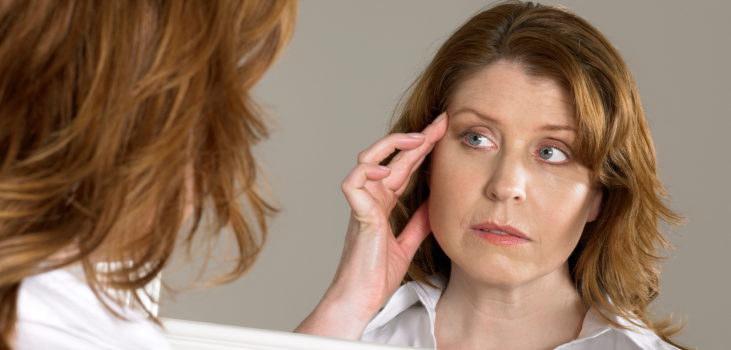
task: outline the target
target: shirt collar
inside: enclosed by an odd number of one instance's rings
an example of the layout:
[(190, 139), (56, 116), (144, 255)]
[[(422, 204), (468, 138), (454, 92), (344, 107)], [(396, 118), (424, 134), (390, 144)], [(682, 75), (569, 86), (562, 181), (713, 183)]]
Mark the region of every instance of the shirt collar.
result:
[[(363, 333), (369, 332), (383, 326), (399, 314), (418, 302), (422, 303), (428, 313), (431, 324), (431, 335), (436, 345), (436, 340), (434, 337), (435, 309), (444, 288), (444, 284), (440, 279), (435, 276), (430, 276), (426, 279), (433, 284), (436, 288), (414, 281), (409, 282), (399, 288), (392, 296), (383, 309), (369, 324)], [(586, 340), (594, 338), (611, 330), (612, 328), (607, 322), (603, 320), (595, 308), (590, 308), (586, 315), (582, 324), (582, 328), (578, 338), (568, 344), (574, 344)], [(625, 320), (615, 316), (604, 313), (620, 324), (626, 326), (632, 330), (638, 331), (639, 329)]]
[(436, 276), (430, 276), (426, 279), (438, 288), (433, 288), (415, 281), (408, 282), (397, 290), (386, 303), (384, 307), (368, 325), (364, 331), (366, 333), (383, 326), (395, 317), (416, 303), (421, 302), (428, 312), (431, 322), (431, 332), (433, 337), (434, 331), (435, 309), (442, 292), (444, 285)]

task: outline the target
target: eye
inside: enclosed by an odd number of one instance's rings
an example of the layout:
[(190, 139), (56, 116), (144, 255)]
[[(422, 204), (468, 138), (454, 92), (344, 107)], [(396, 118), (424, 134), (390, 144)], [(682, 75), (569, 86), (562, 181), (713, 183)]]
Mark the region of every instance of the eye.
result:
[(543, 159), (553, 163), (559, 163), (563, 162), (568, 158), (566, 154), (558, 148), (549, 146), (543, 146), (538, 151), (539, 156)]
[(465, 142), (467, 142), (470, 146), (477, 147), (482, 147), (491, 146), (492, 142), (486, 137), (482, 135), (474, 133), (468, 133), (464, 138)]

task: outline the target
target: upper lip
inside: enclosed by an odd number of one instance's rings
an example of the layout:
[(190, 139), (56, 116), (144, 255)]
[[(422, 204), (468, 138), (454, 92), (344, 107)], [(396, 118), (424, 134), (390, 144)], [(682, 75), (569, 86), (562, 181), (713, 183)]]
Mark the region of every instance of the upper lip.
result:
[(472, 229), (481, 230), (490, 230), (503, 232), (523, 239), (530, 240), (526, 235), (517, 229), (513, 227), (505, 225), (500, 225), (490, 222), (486, 222), (488, 223), (484, 223), (472, 226)]

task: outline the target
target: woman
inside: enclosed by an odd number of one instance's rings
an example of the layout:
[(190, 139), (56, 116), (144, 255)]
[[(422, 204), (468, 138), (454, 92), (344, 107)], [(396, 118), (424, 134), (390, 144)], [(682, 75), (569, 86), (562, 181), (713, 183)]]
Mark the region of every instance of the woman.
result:
[[(172, 253), (182, 223), (192, 213), (191, 229), (181, 237), (188, 245), (192, 242), (206, 206), (210, 207), (211, 237), (227, 225), (234, 236), (238, 255), (234, 268), (220, 280), (229, 282), (244, 273), (254, 262), (265, 238), (268, 217), (275, 211), (259, 188), (258, 168), (252, 154), (252, 146), (268, 135), (263, 112), (248, 95), (291, 37), (296, 10), (296, 0), (258, 1), (149, 1), (0, 2), (0, 241), (0, 349), (170, 348), (159, 330), (122, 304), (111, 292), (132, 292), (134, 306), (146, 312), (136, 291), (156, 277)], [(81, 283), (60, 268), (82, 265), (86, 280)], [(243, 193), (246, 204), (237, 200)]]
[[(665, 192), (658, 178), (653, 146), (633, 80), (619, 53), (598, 30), (565, 9), (520, 2), (505, 2), (475, 15), (449, 38), (409, 92), (389, 135), (359, 155), (358, 164), (341, 186), (353, 210), (342, 262), (324, 299), (297, 331), (391, 344), (444, 349), (686, 349), (670, 339), (679, 329), (668, 320), (654, 321), (647, 312), (650, 302), (659, 294), (659, 248), (670, 246), (658, 229), (659, 220), (677, 225), (681, 219), (663, 203)], [(402, 285), (378, 314), (379, 308), (405, 275)]]

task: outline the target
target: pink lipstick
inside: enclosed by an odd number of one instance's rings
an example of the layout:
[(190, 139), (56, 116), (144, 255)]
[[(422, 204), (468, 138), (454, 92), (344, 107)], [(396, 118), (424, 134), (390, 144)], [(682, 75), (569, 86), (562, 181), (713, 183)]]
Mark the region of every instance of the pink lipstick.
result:
[(486, 240), (491, 243), (502, 245), (517, 245), (527, 243), (531, 241), (527, 236), (518, 230), (512, 227), (499, 225), (492, 223), (483, 223), (471, 227), (471, 230), (479, 237)]

